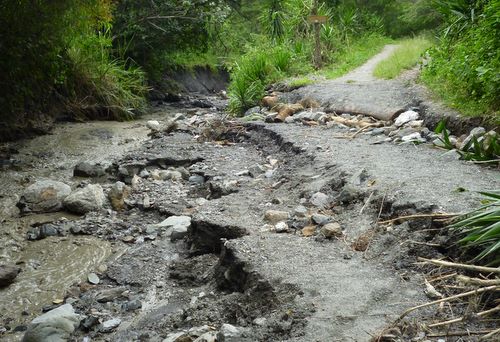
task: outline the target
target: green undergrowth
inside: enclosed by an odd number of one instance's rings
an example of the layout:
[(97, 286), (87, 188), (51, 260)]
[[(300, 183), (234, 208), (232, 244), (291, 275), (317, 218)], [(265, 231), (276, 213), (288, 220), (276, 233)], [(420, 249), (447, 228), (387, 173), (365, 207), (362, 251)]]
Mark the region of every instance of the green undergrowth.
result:
[(493, 266), (500, 266), (500, 191), (481, 192), (484, 197), (481, 207), (457, 218), (453, 224), (449, 228), (460, 235), (459, 244), (476, 255), (473, 261), (484, 263)]
[(372, 57), (381, 51), (385, 45), (392, 42), (393, 40), (380, 34), (374, 33), (362, 37), (356, 40), (350, 45), (345, 45), (337, 49), (331, 56), (331, 61), (329, 65), (327, 65), (321, 73), (325, 75), (328, 79), (332, 79), (340, 77), (346, 74), (352, 70), (362, 65)]
[(431, 41), (423, 37), (417, 37), (404, 40), (398, 43), (399, 47), (392, 53), (390, 57), (380, 62), (375, 68), (373, 74), (375, 77), (385, 79), (392, 79), (400, 75), (402, 71), (413, 68), (421, 59), (426, 50), (432, 46)]
[(308, 77), (300, 77), (298, 78), (294, 78), (288, 81), (287, 84), (291, 89), (295, 89), (309, 85), (314, 83), (316, 82), (312, 79)]

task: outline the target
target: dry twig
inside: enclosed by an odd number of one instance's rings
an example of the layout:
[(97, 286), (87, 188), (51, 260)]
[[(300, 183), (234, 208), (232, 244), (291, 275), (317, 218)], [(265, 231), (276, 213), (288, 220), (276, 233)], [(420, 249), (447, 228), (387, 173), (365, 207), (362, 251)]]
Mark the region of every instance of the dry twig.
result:
[(397, 221), (402, 221), (400, 220), (406, 221), (414, 219), (425, 218), (445, 218), (445, 217), (449, 218), (454, 217), (459, 215), (461, 214), (454, 214), (438, 213), (435, 213), (431, 214), (420, 214), (403, 216), (388, 220), (384, 221), (380, 221), (377, 223), (382, 224), (386, 224), (393, 223)]
[(496, 268), (492, 267), (478, 266), (474, 265), (462, 264), (444, 261), (440, 260), (432, 259), (428, 259), (419, 257), (418, 260), (421, 261), (433, 264), (439, 266), (458, 268), (467, 270), (472, 271), (487, 273), (491, 273), (500, 274), (500, 267)]

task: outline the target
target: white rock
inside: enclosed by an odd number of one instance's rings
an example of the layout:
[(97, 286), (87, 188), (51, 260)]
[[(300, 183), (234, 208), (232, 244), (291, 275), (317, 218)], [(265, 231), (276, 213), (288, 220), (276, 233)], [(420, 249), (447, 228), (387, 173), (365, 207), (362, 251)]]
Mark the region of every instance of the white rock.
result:
[(99, 284), (100, 280), (98, 276), (94, 273), (90, 273), (87, 278), (88, 278), (89, 283), (96, 285)]
[(321, 208), (326, 208), (330, 203), (330, 197), (327, 195), (321, 192), (317, 192), (311, 196), (310, 203), (315, 206)]
[(419, 119), (419, 113), (411, 110), (402, 113), (398, 116), (395, 122), (395, 126), (400, 127), (407, 123), (411, 121), (414, 121)]
[(39, 342), (43, 341), (50, 342), (61, 342), (69, 340), (71, 334), (80, 323), (80, 315), (76, 314), (73, 307), (69, 304), (65, 304), (44, 314), (36, 318), (30, 323), (26, 332), (21, 342)]
[(288, 231), (288, 227), (289, 228), (286, 222), (280, 222), (275, 225), (275, 229), (277, 233), (280, 233)]
[(174, 342), (183, 341), (187, 338), (187, 334), (183, 332), (180, 332), (176, 333), (170, 334), (161, 342)]
[(404, 142), (426, 142), (426, 139), (422, 138), (420, 132), (416, 132), (402, 137), (401, 140)]
[(171, 216), (165, 220), (160, 223), (156, 225), (157, 227), (167, 229), (167, 237), (169, 234), (171, 241), (175, 241), (183, 238), (186, 236), (191, 225), (191, 217), (187, 216)]
[(117, 318), (113, 318), (102, 323), (102, 324), (99, 330), (102, 332), (110, 332), (118, 327), (121, 323), (121, 319)]
[(161, 127), (159, 122), (155, 120), (148, 120), (146, 124), (147, 128), (148, 128), (153, 131), (156, 132), (160, 131)]
[(230, 324), (223, 324), (220, 330), (220, 331), (224, 337), (224, 338), (237, 337), (241, 336), (241, 331), (236, 327)]

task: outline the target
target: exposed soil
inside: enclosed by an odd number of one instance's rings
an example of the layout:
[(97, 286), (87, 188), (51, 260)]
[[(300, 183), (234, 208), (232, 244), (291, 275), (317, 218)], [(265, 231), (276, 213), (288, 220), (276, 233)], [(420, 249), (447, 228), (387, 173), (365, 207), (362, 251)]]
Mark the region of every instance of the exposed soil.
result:
[[(476, 207), (480, 198), (475, 191), (500, 187), (499, 171), (443, 157), (443, 152), (427, 144), (376, 144), (380, 137), (362, 133), (354, 139), (338, 138), (346, 132), (342, 127), (255, 123), (225, 120), (216, 108), (192, 109), (189, 100), (176, 108), (160, 106), (149, 118), (167, 122), (177, 115), (178, 125), (171, 133), (156, 132), (148, 136), (145, 121), (115, 124), (105, 129), (95, 122), (90, 130), (73, 124), (57, 128), (54, 135), (8, 146), (12, 152), (0, 177), (6, 186), (2, 191), (2, 261), (18, 263), (22, 270), (15, 283), (0, 291), (0, 336), (7, 341), (19, 341), (30, 320), (62, 302), (71, 303), (82, 317), (82, 324), (73, 334), (74, 341), (161, 341), (183, 331), (185, 339), (167, 341), (191, 341), (205, 332), (220, 331), (223, 324), (231, 324), (238, 330), (237, 337), (222, 333), (218, 340), (238, 341), (368, 341), (382, 333), (407, 308), (429, 301), (424, 292), (424, 276), (430, 269), (415, 265), (416, 257), (439, 258), (456, 253), (447, 233), (430, 217), (380, 226), (379, 221), (406, 215), (438, 212), (457, 213)], [(106, 190), (118, 179), (132, 186), (123, 211), (113, 211), (108, 203), (102, 210), (78, 216), (61, 213), (20, 217), (14, 206), (22, 189), (36, 178), (52, 178), (75, 186), (83, 180), (72, 177), (73, 165), (82, 160), (111, 164), (105, 177), (98, 180)], [(366, 66), (339, 81), (307, 87), (284, 96), (328, 95), (326, 102), (343, 97), (336, 90), (357, 95), (341, 102), (362, 100), (380, 113), (398, 112), (412, 104), (402, 84), (371, 80)], [(391, 341), (440, 341), (412, 323), (435, 317), (436, 307), (414, 312), (391, 333)], [(168, 217), (189, 216), (192, 220), (186, 236), (176, 240), (158, 225)], [(25, 241), (28, 228), (48, 221), (66, 233), (39, 241)], [(280, 230), (269, 221), (268, 210), (286, 211)], [(182, 178), (160, 180), (152, 175), (162, 170), (185, 172)], [(321, 230), (329, 222), (339, 223), (341, 229), (331, 236)], [(476, 336), (447, 337), (447, 341), (476, 341)], [(107, 330), (102, 323), (118, 317), (119, 325)], [(472, 327), (490, 330), (495, 323), (472, 323)], [(99, 284), (90, 284), (86, 277), (93, 272), (99, 277)], [(373, 102), (362, 94), (374, 90)], [(38, 283), (28, 288), (29, 280)], [(50, 250), (55, 245), (59, 253)]]

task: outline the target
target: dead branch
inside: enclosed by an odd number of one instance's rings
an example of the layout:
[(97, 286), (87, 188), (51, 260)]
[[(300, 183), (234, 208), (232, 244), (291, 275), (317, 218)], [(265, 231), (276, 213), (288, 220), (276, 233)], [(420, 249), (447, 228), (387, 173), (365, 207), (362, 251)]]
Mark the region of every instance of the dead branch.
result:
[(408, 309), (404, 312), (400, 316), (397, 321), (399, 321), (407, 315), (412, 312), (418, 309), (430, 306), (441, 303), (442, 302), (446, 302), (457, 299), (473, 295), (478, 294), (489, 291), (500, 290), (500, 287), (496, 286), (492, 286), (481, 288), (456, 295), (448, 297), (416, 306)]
[(464, 269), (466, 270), (479, 272), (500, 274), (500, 268), (488, 267), (472, 265), (455, 263), (440, 260), (432, 259), (427, 259), (419, 257), (418, 260), (421, 261), (431, 263), (435, 265), (440, 266), (456, 268)]
[(464, 284), (469, 285), (489, 286), (494, 285), (500, 285), (500, 279), (487, 279), (473, 278), (461, 275), (457, 275), (457, 281)]
[(420, 214), (403, 216), (388, 220), (384, 221), (380, 221), (377, 223), (382, 224), (387, 224), (402, 220), (405, 221), (422, 218), (449, 218), (457, 216), (461, 215), (460, 214), (456, 214), (438, 213), (435, 213), (431, 214)]
[(485, 335), (480, 338), (480, 341), (486, 341), (493, 337), (494, 336), (498, 334), (500, 334), (500, 328), (498, 329), (497, 329)]
[[(464, 321), (467, 317), (463, 316), (458, 318), (442, 322), (431, 324), (426, 327), (431, 328), (432, 328), (440, 326), (447, 325)], [(471, 318), (479, 318), (500, 311), (500, 305), (494, 308), (473, 314)]]

